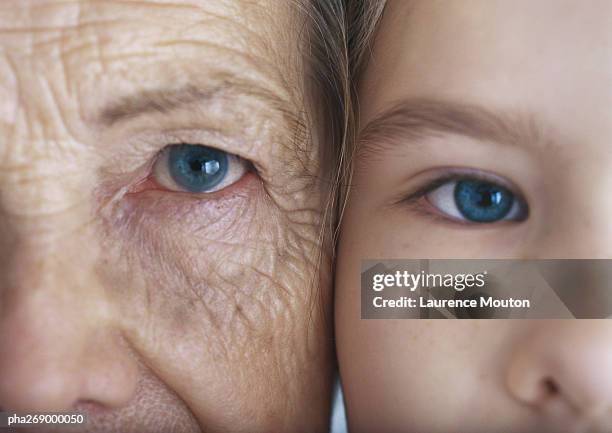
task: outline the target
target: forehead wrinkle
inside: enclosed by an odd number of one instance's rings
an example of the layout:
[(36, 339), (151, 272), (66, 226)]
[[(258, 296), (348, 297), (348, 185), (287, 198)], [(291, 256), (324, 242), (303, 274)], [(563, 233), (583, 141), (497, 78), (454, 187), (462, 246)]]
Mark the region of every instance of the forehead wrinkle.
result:
[[(263, 26), (259, 35), (256, 27), (264, 18), (276, 27), (286, 22), (285, 17), (272, 16), (264, 3), (248, 2), (247, 7), (231, 2), (221, 2), (221, 7), (228, 11), (228, 17), (222, 16), (221, 11), (207, 4), (197, 5), (192, 2), (188, 7), (183, 3), (116, 0), (90, 3), (86, 8), (79, 2), (51, 3), (37, 4), (35, 16), (42, 17), (45, 10), (56, 15), (49, 21), (37, 22), (40, 33), (31, 35), (34, 39), (27, 53), (8, 42), (8, 47), (21, 61), (26, 62), (25, 54), (38, 58), (25, 65), (35, 73), (59, 69), (65, 80), (66, 96), (74, 97), (79, 117), (87, 122), (92, 121), (98, 100), (92, 97), (92, 91), (110, 86), (118, 93), (123, 86), (128, 92), (132, 86), (129, 82), (138, 79), (138, 64), (142, 62), (144, 75), (151, 78), (151, 82), (137, 82), (141, 89), (153, 88), (153, 91), (142, 91), (139, 99), (128, 97), (106, 110), (103, 117), (109, 124), (136, 111), (165, 113), (189, 102), (215, 97), (223, 97), (233, 93), (254, 96), (282, 115), (288, 138), (305, 140), (305, 117), (299, 65), (288, 69), (290, 61), (300, 59), (292, 52), (286, 53), (274, 44), (272, 25)], [(174, 18), (162, 26), (170, 32), (161, 31), (155, 38), (155, 28), (147, 24), (148, 15), (140, 13), (134, 16), (135, 29), (130, 25), (130, 15), (120, 15), (118, 21), (111, 21), (112, 8), (102, 10), (101, 14), (94, 13), (108, 4), (125, 5), (130, 11), (151, 4), (155, 5), (164, 16), (169, 13)], [(209, 77), (201, 73), (203, 80), (193, 75), (200, 70), (194, 60), (185, 62), (188, 67), (183, 69), (176, 58), (177, 53), (184, 53), (187, 61), (201, 50), (203, 54), (197, 58), (205, 69), (218, 69), (220, 56), (224, 59), (226, 74), (217, 91), (208, 86)], [(235, 27), (230, 36), (228, 27), (227, 38), (239, 33), (226, 44), (215, 36), (212, 41), (206, 37), (211, 28), (209, 24), (203, 34), (197, 33), (198, 23), (210, 24), (212, 20), (223, 18), (222, 28), (227, 28), (233, 16)], [(175, 28), (170, 24), (182, 16), (180, 11), (189, 13), (189, 8), (201, 13), (189, 15), (187, 25)], [(121, 44), (121, 35), (129, 30), (148, 43), (130, 46), (138, 41), (133, 38)], [(58, 25), (59, 15), (52, 8), (57, 7), (58, 12), (62, 3), (69, 8), (64, 27)], [(164, 89), (165, 75), (171, 83), (183, 83), (183, 88)], [(246, 11), (253, 15), (259, 15), (260, 19), (249, 26), (249, 16), (240, 15), (239, 11)], [(160, 64), (161, 75), (151, 71), (151, 61)], [(120, 87), (111, 77), (115, 74), (120, 74)], [(249, 51), (240, 47), (249, 42)], [(214, 63), (206, 60), (212, 56)]]
[(69, 2), (47, 3), (36, 6), (17, 8), (4, 20), (0, 20), (0, 37), (4, 36), (3, 45), (8, 48), (18, 50), (23, 47), (22, 51), (27, 54), (33, 54), (26, 49), (31, 45), (24, 42), (25, 36), (36, 37), (36, 43), (42, 48), (56, 43), (59, 37), (68, 37), (74, 45), (80, 45), (84, 36), (90, 36), (91, 32), (97, 33), (97, 39), (110, 46), (115, 45), (119, 48), (133, 44), (142, 48), (142, 41), (147, 43), (161, 39), (204, 39), (210, 42), (224, 43), (236, 49), (250, 49), (257, 34), (257, 26), (247, 17), (241, 15), (238, 6), (229, 7), (227, 2), (216, 2), (212, 4), (176, 4), (169, 2), (115, 0), (111, 1), (84, 2), (80, 1)]
[[(78, 30), (84, 23), (110, 22), (114, 19), (121, 18), (123, 13), (114, 13), (108, 17), (101, 8), (111, 6), (115, 12), (117, 6), (123, 7), (122, 12), (126, 12), (126, 7), (135, 10), (146, 8), (146, 11), (152, 10), (163, 13), (165, 17), (174, 12), (187, 12), (201, 10), (201, 6), (181, 0), (175, 2), (167, 1), (162, 2), (151, 0), (105, 0), (101, 1), (65, 0), (40, 0), (33, 2), (28, 2), (27, 6), (15, 7), (15, 4), (6, 2), (0, 3), (0, 27), (9, 32), (32, 32), (59, 31), (65, 29)], [(85, 19), (89, 15), (94, 18)], [(23, 26), (24, 21), (28, 26)]]

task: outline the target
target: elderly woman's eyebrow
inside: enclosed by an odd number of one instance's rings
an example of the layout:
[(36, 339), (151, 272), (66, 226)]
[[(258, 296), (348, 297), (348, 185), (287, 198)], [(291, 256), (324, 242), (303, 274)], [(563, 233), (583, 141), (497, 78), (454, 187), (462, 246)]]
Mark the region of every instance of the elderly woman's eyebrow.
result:
[(482, 106), (445, 100), (427, 99), (407, 99), (399, 102), (373, 119), (359, 132), (359, 151), (372, 151), (406, 143), (406, 140), (417, 140), (444, 135), (460, 135), (484, 142), (494, 142), (501, 145), (524, 146), (542, 142), (544, 126), (532, 116), (519, 113), (491, 110)]
[(281, 92), (276, 92), (254, 81), (234, 79), (224, 79), (207, 85), (187, 84), (179, 87), (171, 86), (139, 91), (133, 94), (120, 97), (104, 106), (95, 117), (97, 124), (107, 127), (150, 113), (166, 114), (173, 111), (208, 102), (224, 97), (230, 94), (251, 96), (260, 100), (286, 117), (292, 122), (297, 121), (294, 106), (288, 97), (284, 97)]

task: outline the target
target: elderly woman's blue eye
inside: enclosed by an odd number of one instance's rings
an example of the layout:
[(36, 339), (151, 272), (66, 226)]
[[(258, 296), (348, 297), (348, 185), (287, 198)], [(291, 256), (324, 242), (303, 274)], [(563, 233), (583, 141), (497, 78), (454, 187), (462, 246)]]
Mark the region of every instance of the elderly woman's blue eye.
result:
[(218, 149), (202, 145), (190, 144), (179, 144), (169, 146), (164, 150), (161, 157), (156, 163), (154, 169), (154, 178), (162, 185), (171, 190), (199, 193), (207, 193), (220, 190), (239, 180), (247, 172), (247, 162), (239, 157)]
[(491, 223), (504, 220), (521, 220), (525, 218), (527, 213), (526, 206), (520, 198), (507, 188), (496, 183), (484, 180), (474, 179), (464, 179), (447, 182), (426, 195), (430, 203), (443, 213), (456, 219), (479, 223)]
[(168, 161), (169, 171), (175, 182), (186, 190), (192, 192), (201, 192), (210, 190), (217, 186), (223, 179), (226, 175), (228, 170), (228, 158), (226, 153), (216, 149), (204, 146), (185, 144), (173, 146), (170, 150)]

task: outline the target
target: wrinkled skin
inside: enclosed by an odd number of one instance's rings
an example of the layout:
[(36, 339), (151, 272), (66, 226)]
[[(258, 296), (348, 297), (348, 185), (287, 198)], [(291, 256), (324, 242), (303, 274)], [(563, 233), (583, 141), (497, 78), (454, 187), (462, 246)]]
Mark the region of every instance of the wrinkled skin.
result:
[[(326, 321), (319, 303), (325, 301), (329, 289), (327, 276), (318, 274), (322, 194), (316, 182), (318, 151), (304, 133), (295, 134), (307, 121), (298, 31), (302, 24), (295, 9), (275, 1), (129, 1), (18, 1), (0, 3), (0, 407), (5, 410), (40, 411), (86, 410), (89, 416), (86, 432), (325, 432), (329, 413), (331, 357)], [(197, 194), (167, 190), (151, 180), (151, 167), (164, 146), (181, 142), (209, 145), (249, 160), (255, 169), (219, 192)], [(161, 89), (184, 90), (183, 95), (199, 96), (170, 98), (169, 106), (131, 103), (129, 98)]]
[[(588, 433), (612, 431), (612, 321), (557, 321), (461, 320), (360, 320), (360, 260), (378, 258), (612, 258), (611, 193), (612, 176), (612, 3), (608, 1), (507, 1), (503, 0), (413, 1), (389, 1), (360, 89), (362, 140), (341, 234), (336, 275), (336, 325), (339, 362), (351, 432), (480, 433)], [(527, 219), (477, 225), (450, 219), (423, 197), (409, 201), (400, 200), (450, 169), (489, 174), (505, 180), (530, 205)], [(372, 122), (400, 101), (406, 101), (413, 116), (402, 120), (411, 127), (372, 131)], [(503, 139), (481, 131), (496, 123), (483, 113), (495, 113), (507, 126)], [(448, 106), (480, 112), (478, 121), (466, 121), (467, 116), (449, 113)], [(424, 107), (443, 119), (423, 129)]]

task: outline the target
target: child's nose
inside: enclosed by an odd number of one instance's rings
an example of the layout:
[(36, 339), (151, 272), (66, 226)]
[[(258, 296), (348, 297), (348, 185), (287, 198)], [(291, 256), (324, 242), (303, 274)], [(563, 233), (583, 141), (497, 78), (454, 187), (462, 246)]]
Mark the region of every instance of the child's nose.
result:
[(544, 409), (549, 406), (562, 404), (567, 410), (573, 412), (579, 417), (597, 422), (612, 421), (612, 321), (604, 320), (555, 321), (535, 322), (533, 332), (518, 342), (508, 369), (507, 382), (511, 394), (520, 401), (539, 409)]

